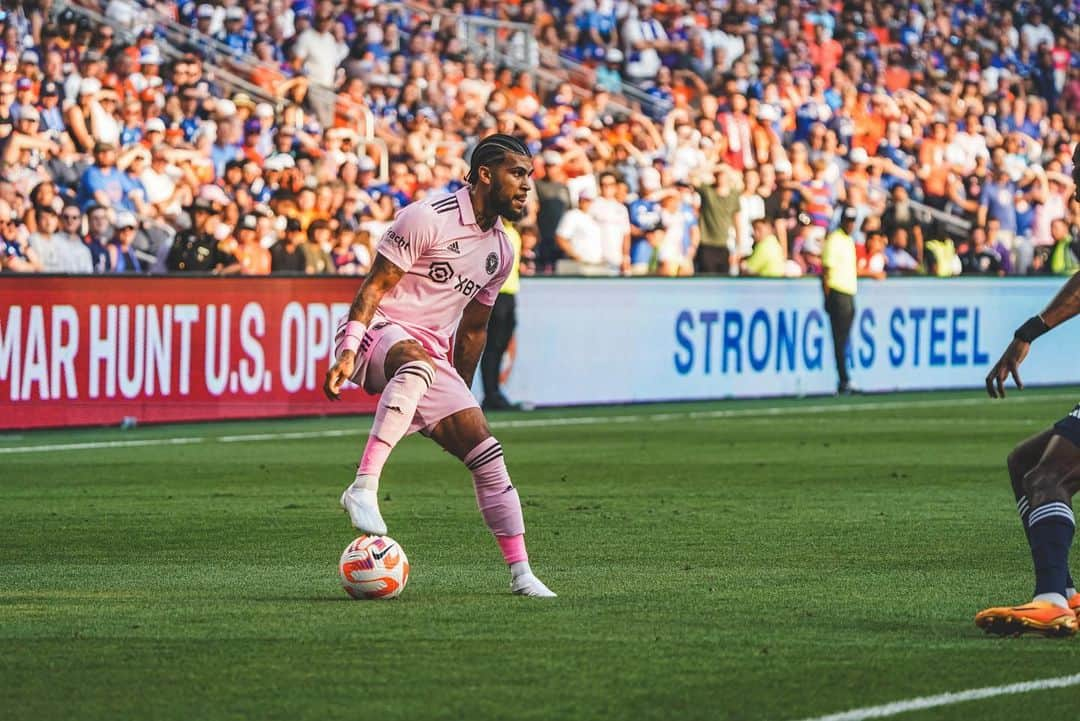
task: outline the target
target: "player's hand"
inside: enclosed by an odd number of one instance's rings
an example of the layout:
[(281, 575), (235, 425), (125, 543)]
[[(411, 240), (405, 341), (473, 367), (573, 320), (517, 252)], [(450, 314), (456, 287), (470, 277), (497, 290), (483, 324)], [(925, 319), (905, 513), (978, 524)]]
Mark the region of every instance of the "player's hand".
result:
[(339, 359), (328, 370), (324, 383), (324, 393), (330, 401), (340, 400), (340, 392), (343, 385), (353, 374), (355, 363), (355, 353), (348, 351), (344, 351)]
[(1018, 372), (1019, 367), (1029, 352), (1030, 344), (1018, 339), (1014, 338), (986, 377), (986, 389), (991, 398), (1005, 398), (1005, 382), (1011, 374), (1018, 389), (1023, 390), (1023, 385)]

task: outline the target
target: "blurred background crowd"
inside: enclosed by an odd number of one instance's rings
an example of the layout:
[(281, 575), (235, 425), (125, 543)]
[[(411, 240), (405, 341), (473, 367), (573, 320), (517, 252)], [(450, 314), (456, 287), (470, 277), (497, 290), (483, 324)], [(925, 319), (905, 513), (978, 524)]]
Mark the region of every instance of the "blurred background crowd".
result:
[(795, 276), (820, 272), (821, 242), (847, 208), (854, 208), (861, 275), (1072, 273), (1079, 265), (1080, 207), (1073, 201), (1072, 152), (1080, 134), (1080, 4), (1074, 1), (927, 0), (904, 3), (755, 0), (461, 0), (445, 2), (235, 0), (219, 3), (6, 1), (0, 14), (0, 246), (3, 272), (104, 273), (160, 272), (362, 274), (395, 212), (412, 201), (461, 188), (471, 148), (489, 132), (520, 136), (534, 152), (536, 194), (528, 217), (520, 223), (523, 273)]

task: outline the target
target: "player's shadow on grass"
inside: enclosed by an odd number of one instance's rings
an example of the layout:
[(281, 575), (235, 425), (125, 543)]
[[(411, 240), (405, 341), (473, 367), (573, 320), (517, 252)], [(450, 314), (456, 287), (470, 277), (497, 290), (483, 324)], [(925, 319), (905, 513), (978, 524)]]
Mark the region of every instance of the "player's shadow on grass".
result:
[[(380, 605), (385, 604), (426, 602), (433, 601), (435, 597), (419, 594), (409, 594), (408, 598), (376, 599), (367, 600), (353, 599), (342, 593), (342, 596), (328, 595), (294, 596), (287, 597), (283, 596), (268, 597), (264, 596), (239, 596), (239, 600), (250, 603), (267, 603), (271, 604), (294, 603), (347, 603), (366, 604), (375, 603)], [(471, 602), (494, 600), (498, 601), (510, 597), (504, 592), (491, 591), (470, 593), (466, 592), (455, 594), (452, 599), (460, 602), (473, 601)], [(447, 597), (442, 597), (445, 602)]]
[(311, 596), (273, 597), (261, 596), (257, 597), (241, 596), (240, 599), (246, 602), (261, 603), (291, 603), (295, 602), (308, 603), (345, 603), (356, 602), (356, 600), (343, 595), (341, 597), (326, 595), (313, 595)]

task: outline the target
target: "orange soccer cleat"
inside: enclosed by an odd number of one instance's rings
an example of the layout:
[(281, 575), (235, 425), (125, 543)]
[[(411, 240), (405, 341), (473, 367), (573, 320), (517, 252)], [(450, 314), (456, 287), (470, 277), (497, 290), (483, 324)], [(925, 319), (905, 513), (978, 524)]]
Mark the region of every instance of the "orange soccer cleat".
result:
[(1069, 608), (1075, 612), (1080, 611), (1080, 593), (1077, 593), (1068, 598), (1068, 602)]
[(1048, 601), (1033, 601), (1026, 604), (1009, 607), (992, 607), (979, 612), (975, 618), (976, 625), (990, 634), (1002, 636), (1020, 635), (1028, 632), (1038, 633), (1048, 637), (1065, 637), (1075, 635), (1078, 629), (1077, 616), (1073, 610), (1061, 607)]

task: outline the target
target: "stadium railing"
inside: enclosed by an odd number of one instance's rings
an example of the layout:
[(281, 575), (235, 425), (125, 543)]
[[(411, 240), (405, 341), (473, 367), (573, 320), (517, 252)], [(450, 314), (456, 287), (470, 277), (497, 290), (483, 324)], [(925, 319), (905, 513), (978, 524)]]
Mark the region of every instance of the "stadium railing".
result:
[(925, 224), (935, 223), (951, 236), (964, 237), (968, 236), (973, 227), (971, 222), (957, 215), (937, 209), (920, 202), (910, 200), (909, 202), (918, 220)]
[[(375, 116), (366, 106), (361, 110), (364, 114), (364, 130), (359, 139), (358, 148), (362, 153), (369, 146), (374, 146), (378, 153), (378, 182), (385, 183), (389, 178), (389, 147), (385, 141), (375, 136)], [(251, 83), (219, 65), (211, 62), (204, 62), (204, 68), (234, 92), (245, 92), (254, 99), (268, 102), (276, 107), (280, 105), (280, 99), (271, 95), (261, 88)], [(129, 40), (134, 40), (134, 34), (131, 29), (115, 22), (92, 9), (66, 0), (58, 0), (57, 7), (61, 11), (67, 7), (86, 17), (92, 22), (112, 27), (116, 33)], [(157, 42), (162, 53), (172, 58), (182, 57), (186, 52), (173, 45), (173, 40), (181, 37), (180, 33), (186, 33), (186, 28), (170, 21), (165, 42)], [(332, 118), (334, 96), (329, 94), (328, 111)], [(197, 33), (202, 38), (210, 37)], [(157, 17), (164, 17), (155, 11)]]
[[(641, 111), (653, 117), (661, 117), (665, 115), (674, 107), (673, 103), (651, 95), (640, 88), (624, 80), (622, 84), (621, 92), (613, 95), (617, 96), (621, 95), (628, 101), (637, 104)], [(557, 61), (560, 67), (572, 77), (586, 78), (590, 86), (595, 78), (595, 72), (583, 64), (556, 52)], [(610, 103), (618, 112), (628, 112), (632, 109), (624, 103), (616, 101)]]
[[(245, 92), (254, 99), (276, 104), (277, 99), (258, 86), (228, 69), (220, 65), (204, 61), (204, 67), (213, 73), (215, 80), (235, 92)], [(135, 41), (135, 35), (132, 29), (105, 16), (93, 9), (79, 3), (66, 0), (57, 0), (55, 6), (58, 11), (69, 9), (98, 25), (107, 25), (126, 41)], [(160, 38), (157, 44), (162, 53), (171, 58), (178, 58), (187, 54), (174, 44), (173, 39), (167, 35), (163, 42)]]
[[(528, 71), (543, 89), (551, 89), (566, 81), (572, 86), (575, 96), (583, 99), (591, 96), (595, 73), (589, 68), (561, 55), (556, 48), (546, 48), (536, 40), (533, 25), (471, 16), (450, 17), (444, 9), (427, 7), (408, 2), (385, 3), (390, 7), (398, 7), (430, 18), (436, 31), (444, 21), (460, 24), (464, 31), (461, 38), (466, 47), (482, 60), (489, 60), (517, 71)], [(635, 87), (625, 85), (622, 93), (612, 94), (609, 104), (616, 112), (631, 113), (633, 102), (643, 109), (655, 109), (666, 113), (667, 104)], [(556, 59), (552, 66), (544, 66), (545, 51), (549, 51)]]
[(165, 15), (152, 5), (145, 5), (143, 12), (146, 17), (152, 20), (158, 32), (163, 33), (168, 40), (175, 45), (196, 44), (202, 47), (210, 47), (218, 55), (234, 66), (238, 72), (248, 72), (252, 67), (271, 70), (276, 69), (275, 64), (261, 61), (253, 53), (242, 53), (211, 36), (203, 33), (197, 29), (180, 23)]

